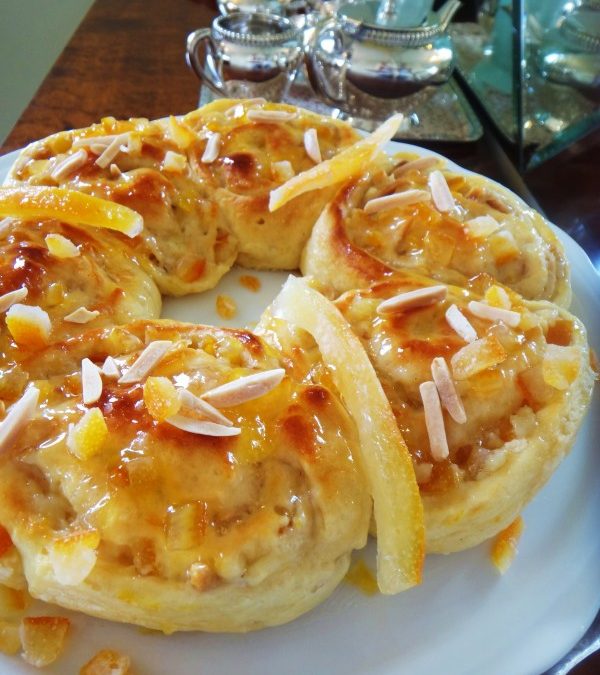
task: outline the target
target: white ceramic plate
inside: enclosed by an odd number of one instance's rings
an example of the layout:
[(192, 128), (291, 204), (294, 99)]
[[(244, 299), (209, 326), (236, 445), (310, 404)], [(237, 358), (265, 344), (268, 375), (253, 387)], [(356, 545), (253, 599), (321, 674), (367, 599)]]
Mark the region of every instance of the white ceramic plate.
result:
[[(580, 430), (574, 449), (542, 491), (524, 511), (525, 529), (517, 558), (505, 576), (501, 578), (489, 562), (489, 543), (451, 556), (428, 556), (422, 585), (395, 597), (367, 596), (344, 583), (323, 605), (290, 624), (245, 635), (183, 634), (165, 636), (52, 608), (54, 612), (70, 616), (74, 625), (69, 644), (62, 658), (45, 672), (60, 675), (75, 673), (100, 648), (114, 648), (130, 655), (139, 675), (234, 675), (319, 675), (323, 674), (424, 675), (439, 673), (446, 675), (534, 675), (550, 667), (577, 642), (592, 621), (600, 605), (600, 538), (597, 531), (600, 512), (600, 453), (596, 452), (600, 429), (600, 397), (597, 387), (591, 410)], [(255, 273), (263, 282), (259, 293), (251, 293), (237, 281), (244, 272), (234, 268), (213, 292), (165, 302), (164, 316), (181, 320), (228, 325), (252, 324), (276, 294), (286, 276), (282, 273)], [(571, 263), (575, 298), (572, 309), (587, 325), (592, 345), (600, 354), (600, 278), (584, 252), (570, 237), (559, 231)], [(222, 292), (236, 299), (240, 311), (232, 322), (223, 321), (215, 313), (215, 297)], [(0, 656), (0, 673), (27, 673), (33, 670), (19, 659)], [(14, 154), (0, 158), (0, 183), (14, 158)], [(374, 548), (372, 543), (360, 555), (374, 570)], [(393, 143), (389, 150), (405, 149), (423, 154), (420, 148)]]

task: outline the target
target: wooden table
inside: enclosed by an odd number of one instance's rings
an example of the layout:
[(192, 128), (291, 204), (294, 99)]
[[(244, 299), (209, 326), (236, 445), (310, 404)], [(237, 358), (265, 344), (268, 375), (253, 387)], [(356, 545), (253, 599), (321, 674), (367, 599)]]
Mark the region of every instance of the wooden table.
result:
[[(119, 118), (138, 117), (158, 118), (171, 114), (185, 113), (197, 106), (199, 83), (185, 64), (184, 55), (185, 38), (193, 29), (208, 25), (216, 12), (214, 3), (209, 0), (97, 0), (70, 41), (29, 105), (0, 149), (0, 154), (22, 147), (31, 141), (60, 130), (86, 126), (108, 115)], [(528, 185), (517, 173), (490, 130), (486, 129), (481, 141), (467, 144), (449, 143), (427, 144), (468, 168), (483, 173), (503, 183), (534, 204), (538, 201), (550, 217), (584, 245), (592, 256), (600, 252), (600, 190), (596, 188), (600, 137), (595, 134), (566, 165), (552, 164), (528, 177)], [(576, 670), (582, 675), (600, 672), (600, 657)]]

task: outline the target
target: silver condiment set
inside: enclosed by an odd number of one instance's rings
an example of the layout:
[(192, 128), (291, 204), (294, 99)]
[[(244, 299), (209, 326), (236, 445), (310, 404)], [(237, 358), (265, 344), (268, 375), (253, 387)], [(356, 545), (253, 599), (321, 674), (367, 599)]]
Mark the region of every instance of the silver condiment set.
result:
[(219, 5), (223, 14), (214, 20), (210, 29), (200, 29), (187, 36), (187, 60), (203, 83), (219, 96), (264, 96), (273, 100), (284, 99), (304, 59), (312, 88), (329, 103), (343, 108), (347, 105), (350, 89), (375, 98), (400, 98), (430, 85), (442, 84), (451, 76), (454, 62), (452, 44), (446, 29), (461, 0), (448, 0), (437, 13), (430, 11), (431, 0), (372, 0), (343, 4), (336, 9), (334, 3), (321, 3), (298, 0), (282, 3), (276, 1), (222, 0)]

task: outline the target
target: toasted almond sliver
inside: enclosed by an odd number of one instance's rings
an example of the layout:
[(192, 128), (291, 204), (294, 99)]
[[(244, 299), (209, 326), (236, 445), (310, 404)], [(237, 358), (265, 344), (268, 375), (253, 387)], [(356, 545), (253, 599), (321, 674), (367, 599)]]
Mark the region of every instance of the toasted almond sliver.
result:
[(221, 133), (215, 132), (209, 135), (205, 149), (201, 159), (201, 163), (209, 164), (213, 162), (218, 158), (221, 144)]
[(478, 339), (477, 333), (471, 324), (456, 305), (452, 304), (445, 313), (446, 320), (452, 329), (467, 342), (472, 342)]
[(377, 308), (377, 314), (387, 314), (410, 309), (431, 305), (444, 300), (447, 295), (447, 288), (444, 284), (435, 286), (427, 287), (401, 293), (380, 303)]
[(59, 181), (68, 176), (75, 171), (83, 166), (87, 161), (88, 156), (85, 149), (81, 148), (76, 152), (64, 158), (56, 164), (50, 175), (52, 179)]
[(162, 359), (167, 352), (172, 346), (172, 341), (152, 341), (142, 352), (131, 366), (121, 377), (118, 381), (119, 384), (131, 384), (139, 382), (143, 380)]
[(437, 357), (432, 360), (431, 369), (433, 379), (443, 406), (457, 423), (461, 424), (465, 423), (467, 419), (464, 407), (456, 388), (455, 384), (447, 364), (443, 357)]
[(236, 427), (218, 424), (210, 421), (200, 420), (183, 416), (178, 414), (164, 420), (169, 424), (177, 428), (194, 434), (218, 437), (235, 436), (241, 434), (241, 429)]
[(81, 138), (75, 139), (72, 145), (73, 148), (82, 148), (89, 147), (93, 145), (108, 147), (117, 137), (116, 135), (106, 135), (102, 136), (92, 136)]
[(101, 397), (103, 386), (100, 370), (90, 359), (84, 358), (81, 363), (81, 375), (83, 402), (86, 406), (95, 403)]
[(180, 389), (178, 393), (183, 410), (187, 409), (195, 413), (194, 417), (226, 426), (233, 426), (233, 423), (216, 408), (193, 394), (189, 391), (185, 389)]
[(226, 407), (238, 405), (244, 402), (255, 399), (266, 394), (281, 382), (285, 374), (285, 370), (281, 368), (261, 372), (242, 377), (217, 387), (202, 394), (201, 398), (217, 407)]
[(64, 317), (64, 321), (71, 323), (81, 324), (85, 324), (90, 322), (99, 316), (100, 312), (97, 310), (93, 310), (91, 311), (84, 307), (83, 306), (78, 308), (68, 315)]
[(111, 163), (109, 167), (109, 172), (112, 177), (116, 178), (121, 176), (122, 172), (116, 163)]
[(24, 286), (20, 288), (13, 291), (11, 291), (0, 296), (0, 313), (7, 311), (14, 303), (19, 303), (27, 297), (28, 293), (28, 288)]
[(244, 116), (244, 106), (240, 103), (233, 106), (224, 112), (225, 116), (230, 119), (238, 119)]
[(251, 109), (247, 111), (247, 118), (253, 121), (276, 122), (280, 122), (291, 121), (297, 117), (297, 113), (278, 110)]
[(286, 160), (271, 163), (271, 167), (272, 171), (276, 180), (281, 180), (285, 181), (290, 179), (290, 178), (294, 177), (295, 173), (292, 165), (290, 161)]
[(377, 213), (382, 211), (430, 200), (430, 193), (424, 190), (414, 189), (401, 192), (372, 199), (367, 202), (364, 207), (364, 212), (367, 214)]
[(438, 211), (445, 212), (452, 211), (456, 205), (443, 173), (438, 170), (434, 170), (429, 174), (428, 183), (433, 201)]
[(469, 234), (475, 237), (485, 238), (502, 227), (501, 223), (491, 216), (487, 215), (482, 215), (466, 221), (465, 226)]
[(317, 129), (311, 128), (304, 132), (304, 145), (307, 155), (316, 163), (320, 163), (322, 159), (318, 138)]
[(122, 153), (122, 145), (128, 143), (129, 133), (117, 135), (108, 146), (104, 150), (96, 160), (95, 164), (101, 168), (106, 168), (121, 151)]
[(419, 388), (424, 407), (425, 419), (430, 445), (430, 451), (433, 458), (437, 461), (443, 460), (449, 456), (449, 451), (440, 400), (436, 386), (434, 382), (430, 381), (421, 384)]
[(393, 174), (396, 178), (412, 170), (424, 170), (436, 165), (441, 160), (435, 156), (425, 156), (408, 162), (400, 166), (394, 170)]
[(424, 462), (419, 462), (414, 465), (415, 476), (419, 485), (427, 483), (431, 478), (432, 473), (433, 469), (433, 464)]
[(34, 416), (36, 410), (40, 392), (37, 388), (32, 386), (23, 395), (14, 405), (10, 407), (5, 417), (0, 423), (0, 451), (4, 451), (16, 433)]
[(468, 308), (469, 312), (476, 316), (485, 320), (494, 321), (500, 321), (511, 327), (517, 327), (521, 321), (521, 316), (518, 312), (488, 305), (484, 303), (476, 301), (470, 301), (468, 304)]
[(102, 374), (108, 379), (118, 379), (122, 376), (119, 368), (115, 360), (111, 356), (107, 356), (101, 368)]

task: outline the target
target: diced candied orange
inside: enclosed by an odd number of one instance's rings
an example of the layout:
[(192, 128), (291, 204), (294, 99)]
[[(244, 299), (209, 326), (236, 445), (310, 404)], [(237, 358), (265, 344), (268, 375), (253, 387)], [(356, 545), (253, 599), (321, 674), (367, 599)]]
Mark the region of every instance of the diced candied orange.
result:
[(153, 457), (139, 456), (127, 462), (126, 469), (129, 480), (128, 484), (135, 485), (141, 485), (146, 484), (154, 480), (158, 477), (156, 464)]
[(180, 150), (186, 150), (198, 137), (185, 123), (179, 120), (175, 116), (170, 116), (169, 121), (169, 130), (171, 137)]
[(572, 321), (567, 319), (559, 319), (549, 326), (546, 332), (546, 339), (547, 343), (563, 346), (568, 346), (572, 343), (574, 327)]
[(64, 585), (76, 585), (85, 580), (96, 564), (97, 554), (96, 550), (100, 541), (99, 531), (90, 529), (76, 532), (60, 537), (56, 537), (49, 546), (49, 559), (58, 582)]
[(21, 642), (19, 634), (19, 624), (0, 620), (0, 652), (10, 655), (16, 654), (21, 648)]
[(63, 301), (65, 294), (65, 290), (64, 286), (62, 282), (58, 281), (50, 284), (47, 288), (45, 292), (45, 304), (48, 306), (55, 306), (59, 304)]
[(218, 582), (218, 577), (212, 568), (208, 565), (199, 561), (191, 564), (188, 573), (188, 577), (191, 585), (197, 590), (204, 591), (214, 587)]
[(234, 317), (237, 311), (237, 307), (235, 301), (230, 296), (224, 295), (218, 295), (216, 301), (216, 308), (217, 312), (221, 318), (226, 319), (230, 319)]
[(507, 292), (504, 288), (498, 285), (493, 285), (485, 291), (484, 299), (486, 303), (492, 306), (510, 310), (511, 308), (511, 302)]
[(261, 283), (260, 279), (252, 275), (242, 275), (239, 279), (240, 284), (249, 290), (253, 292), (258, 292), (261, 287)]
[(503, 346), (495, 335), (489, 335), (466, 345), (453, 355), (451, 361), (454, 377), (459, 380), (463, 380), (494, 366), (497, 365), (506, 359), (507, 354)]
[(544, 382), (553, 387), (560, 390), (565, 390), (573, 383), (579, 374), (580, 366), (580, 360), (578, 348), (573, 346), (561, 346), (548, 343), (542, 364), (542, 370)]
[(450, 263), (456, 247), (456, 240), (449, 234), (435, 230), (429, 230), (424, 239), (425, 249), (430, 260), (441, 266), (446, 266)]
[(66, 259), (79, 256), (80, 252), (77, 246), (69, 239), (59, 234), (52, 233), (45, 236), (45, 241), (50, 254), (59, 259)]
[(106, 649), (99, 652), (79, 670), (79, 675), (127, 675), (130, 671), (130, 658), (116, 651)]
[(26, 662), (36, 667), (43, 667), (52, 663), (59, 657), (63, 650), (66, 637), (71, 623), (67, 618), (55, 616), (38, 616), (36, 617), (27, 617), (22, 620), (20, 628), (20, 636), (23, 652), (22, 656)]
[(345, 580), (360, 590), (367, 595), (371, 596), (378, 592), (378, 586), (374, 575), (363, 560), (359, 560), (352, 565), (345, 576)]
[(18, 303), (10, 307), (6, 314), (6, 324), (13, 338), (18, 345), (29, 349), (38, 350), (44, 348), (48, 343), (51, 331), (51, 324), (49, 316), (42, 308), (35, 306), (23, 305)]
[(169, 507), (166, 524), (166, 530), (167, 548), (170, 550), (187, 550), (197, 546), (204, 533), (206, 525), (206, 510), (204, 505), (197, 502), (182, 504)]
[(522, 534), (524, 525), (523, 520), (519, 515), (510, 525), (497, 535), (492, 545), (491, 554), (491, 559), (494, 565), (502, 575), (506, 572), (512, 563), (516, 555), (518, 542)]
[(20, 617), (26, 608), (28, 603), (29, 597), (26, 591), (8, 587), (0, 584), (0, 617), (3, 619), (11, 619)]
[(102, 413), (99, 408), (91, 408), (86, 411), (81, 419), (75, 424), (69, 426), (67, 438), (67, 446), (71, 453), (81, 460), (86, 460), (98, 454), (102, 449), (108, 435), (108, 429)]
[(155, 420), (162, 421), (178, 412), (181, 405), (176, 388), (168, 378), (164, 377), (153, 377), (147, 378), (143, 388), (143, 394), (144, 402), (149, 413)]

